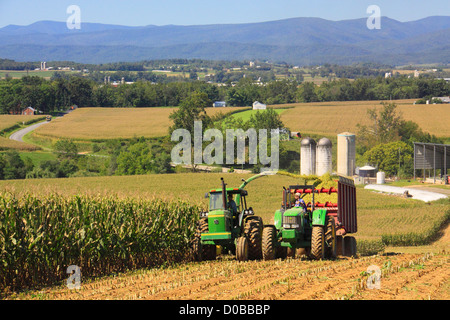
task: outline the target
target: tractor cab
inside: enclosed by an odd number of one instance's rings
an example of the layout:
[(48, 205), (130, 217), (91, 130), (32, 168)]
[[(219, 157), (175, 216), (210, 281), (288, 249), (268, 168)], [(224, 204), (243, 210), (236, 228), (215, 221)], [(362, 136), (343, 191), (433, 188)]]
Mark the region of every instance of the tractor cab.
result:
[[(229, 226), (232, 228), (238, 227), (243, 219), (254, 214), (252, 207), (248, 208), (247, 205), (246, 196), (249, 194), (246, 190), (238, 188), (224, 188), (225, 192), (222, 192), (223, 189), (215, 189), (211, 190), (207, 196), (209, 199), (209, 212), (202, 215), (205, 217), (214, 218), (218, 216), (223, 214), (224, 216), (231, 217), (231, 223)], [(234, 201), (234, 206), (232, 203), (230, 200)]]
[(247, 207), (247, 198), (248, 192), (244, 188), (248, 183), (265, 175), (257, 175), (246, 180), (242, 179), (243, 183), (238, 187), (227, 187), (222, 177), (221, 180), (222, 188), (212, 189), (204, 196), (209, 199), (209, 208), (207, 212), (200, 212), (200, 218), (197, 223), (197, 228), (195, 236), (193, 240), (193, 250), (195, 259), (200, 260), (206, 259), (208, 260), (215, 259), (216, 253), (216, 246), (220, 246), (225, 252), (230, 252), (234, 253), (239, 261), (244, 261), (248, 259), (256, 259), (262, 257), (261, 246), (261, 237), (263, 226), (263, 222), (261, 218), (254, 215), (252, 207)]

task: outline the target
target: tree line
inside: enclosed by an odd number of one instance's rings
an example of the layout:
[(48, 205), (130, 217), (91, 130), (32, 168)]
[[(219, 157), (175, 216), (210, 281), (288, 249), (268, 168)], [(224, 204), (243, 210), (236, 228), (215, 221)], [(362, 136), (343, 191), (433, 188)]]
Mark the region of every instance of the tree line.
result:
[(211, 101), (225, 100), (228, 106), (250, 106), (255, 100), (268, 104), (278, 104), (304, 102), (403, 99), (450, 95), (450, 84), (442, 80), (423, 78), (415, 78), (399, 77), (386, 79), (382, 77), (357, 79), (353, 81), (342, 79), (325, 82), (318, 86), (311, 82), (300, 83), (289, 80), (271, 81), (261, 84), (249, 78), (242, 78), (235, 85), (231, 84), (220, 86), (202, 81), (173, 82), (169, 83), (156, 83), (148, 81), (138, 81), (131, 84), (123, 84), (116, 87), (109, 84), (99, 83), (84, 77), (74, 76), (49, 80), (34, 76), (27, 76), (20, 79), (6, 79), (0, 81), (0, 114), (17, 112), (29, 106), (45, 113), (63, 110), (70, 106), (75, 104), (81, 107), (148, 107), (177, 106), (193, 92), (204, 92)]

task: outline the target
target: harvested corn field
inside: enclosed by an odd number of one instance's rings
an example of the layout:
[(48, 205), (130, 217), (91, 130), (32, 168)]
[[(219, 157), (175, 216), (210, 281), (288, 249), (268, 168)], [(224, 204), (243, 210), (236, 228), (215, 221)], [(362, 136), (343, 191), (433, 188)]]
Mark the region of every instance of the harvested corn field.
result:
[[(378, 255), (356, 259), (350, 258), (339, 258), (333, 261), (311, 261), (304, 258), (282, 260), (237, 262), (230, 257), (208, 262), (183, 264), (173, 267), (161, 269), (142, 270), (132, 273), (105, 278), (101, 280), (82, 283), (80, 290), (72, 290), (62, 287), (30, 293), (16, 297), (27, 299), (33, 298), (46, 299), (132, 299), (164, 300), (168, 299), (187, 300), (210, 300), (214, 299), (229, 300), (263, 300), (335, 299), (450, 299), (449, 284), (450, 274), (448, 253), (408, 254)], [(369, 278), (377, 274), (367, 272), (372, 265), (380, 272), (379, 289), (374, 288)]]

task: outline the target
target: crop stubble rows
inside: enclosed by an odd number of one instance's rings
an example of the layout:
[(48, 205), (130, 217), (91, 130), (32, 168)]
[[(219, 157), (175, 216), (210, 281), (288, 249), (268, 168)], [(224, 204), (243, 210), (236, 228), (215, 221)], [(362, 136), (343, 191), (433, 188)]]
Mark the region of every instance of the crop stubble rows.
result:
[[(51, 299), (200, 299), (258, 299), (402, 299), (449, 299), (448, 287), (450, 275), (448, 265), (449, 257), (446, 253), (430, 254), (418, 254), (378, 255), (356, 259), (342, 258), (332, 261), (311, 261), (301, 258), (270, 261), (252, 261), (241, 263), (227, 257), (212, 262), (190, 263), (171, 268), (163, 269), (141, 270), (132, 274), (116, 276), (83, 284), (81, 290), (55, 289), (44, 291), (44, 297)], [(377, 265), (382, 271), (381, 289), (368, 289), (366, 283), (368, 275), (366, 271), (370, 265)]]

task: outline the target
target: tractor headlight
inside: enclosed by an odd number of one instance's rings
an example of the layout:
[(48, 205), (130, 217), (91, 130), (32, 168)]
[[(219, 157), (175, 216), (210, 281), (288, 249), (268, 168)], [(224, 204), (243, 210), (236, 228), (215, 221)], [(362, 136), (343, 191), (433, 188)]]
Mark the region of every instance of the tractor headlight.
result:
[(207, 212), (203, 212), (203, 210), (200, 214), (200, 218), (201, 216), (203, 218), (208, 216), (208, 213)]
[(291, 225), (289, 224), (283, 224), (283, 228), (288, 229), (292, 228), (291, 227)]
[(292, 224), (291, 227), (295, 229), (300, 227), (299, 224)]

